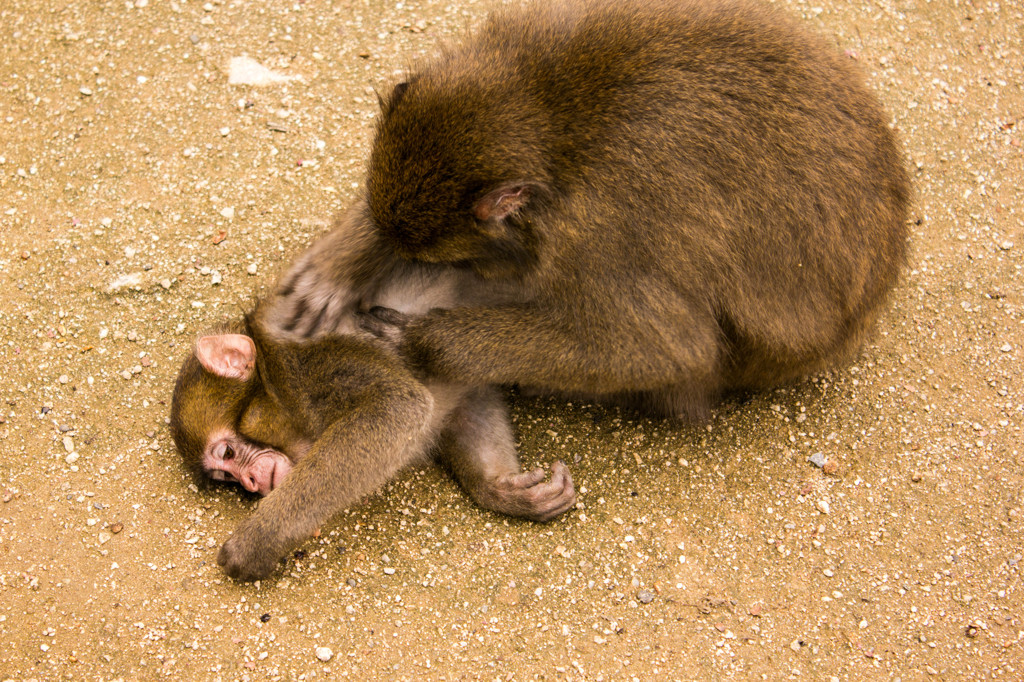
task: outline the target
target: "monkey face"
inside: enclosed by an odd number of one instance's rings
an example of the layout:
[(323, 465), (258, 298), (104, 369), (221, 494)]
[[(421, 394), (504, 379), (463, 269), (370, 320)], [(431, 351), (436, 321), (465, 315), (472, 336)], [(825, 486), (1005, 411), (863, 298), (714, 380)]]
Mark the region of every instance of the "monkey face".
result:
[(202, 458), (202, 467), (211, 480), (238, 483), (248, 491), (265, 496), (278, 487), (292, 468), (292, 462), (287, 455), (272, 448), (258, 444), (226, 428), (211, 433)]

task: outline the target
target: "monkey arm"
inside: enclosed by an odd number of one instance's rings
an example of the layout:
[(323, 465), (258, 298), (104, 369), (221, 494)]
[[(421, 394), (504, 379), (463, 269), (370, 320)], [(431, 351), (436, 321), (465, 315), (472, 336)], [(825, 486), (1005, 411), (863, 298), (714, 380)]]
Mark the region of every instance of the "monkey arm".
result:
[(512, 305), (506, 306), (437, 310), (407, 326), (400, 349), (410, 363), (424, 374), (458, 382), (485, 384), (513, 384), (593, 395), (664, 390), (675, 386), (702, 383), (714, 374), (720, 360), (719, 330), (713, 320), (687, 314), (673, 314), (671, 323), (661, 322), (665, 316), (650, 314), (627, 317), (620, 312), (591, 319), (567, 320), (558, 314), (533, 307)]
[(379, 391), (368, 391), (352, 401), (315, 442), (311, 449), (295, 466), (281, 485), (261, 502), (257, 511), (238, 528), (220, 550), (218, 562), (231, 577), (240, 580), (255, 580), (269, 575), (282, 557), (313, 534), (315, 530), (341, 510), (378, 489), (400, 469), (429, 447), (429, 423), (433, 402), (426, 390), (417, 386), (418, 390), (383, 394)]

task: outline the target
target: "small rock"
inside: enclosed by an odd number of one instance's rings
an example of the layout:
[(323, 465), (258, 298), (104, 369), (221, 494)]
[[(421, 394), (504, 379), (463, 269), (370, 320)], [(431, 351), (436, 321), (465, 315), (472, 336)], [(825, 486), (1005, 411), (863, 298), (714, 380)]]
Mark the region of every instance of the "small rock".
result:
[(1005, 343), (1000, 349), (1001, 352), (1007, 353), (1012, 351), (1013, 349), (1012, 345), (1008, 343)]
[(809, 457), (808, 461), (819, 468), (823, 468), (828, 460), (826, 456), (821, 452), (816, 452)]
[(648, 590), (640, 590), (637, 594), (637, 599), (640, 603), (647, 604), (652, 602), (655, 598), (655, 594)]
[(199, 43), (201, 39), (199, 35), (193, 33), (189, 35), (189, 39), (193, 45), (195, 45)]
[(65, 424), (61, 424), (58, 426), (58, 430), (62, 433), (66, 433), (73, 429), (71, 429), (71, 427)]
[(258, 271), (258, 267), (256, 263), (252, 263), (247, 266), (246, 271), (249, 275), (256, 275)]
[(911, 474), (911, 481), (916, 483), (921, 481), (923, 477), (922, 478), (922, 474), (918, 472), (915, 472)]
[(86, 87), (81, 87), (79, 91), (81, 95), (86, 96), (90, 96), (94, 93), (93, 92), (90, 88)]
[(219, 129), (220, 136), (224, 137), (228, 136), (230, 132), (230, 128), (228, 127), (223, 127)]
[(66, 455), (65, 462), (70, 465), (75, 463), (79, 459), (79, 455), (76, 451)]
[(824, 499), (820, 499), (816, 504), (817, 509), (823, 514), (830, 514), (830, 506), (828, 501)]
[(396, 571), (395, 570), (394, 568), (387, 567), (383, 569), (383, 572), (388, 575), (394, 575)]
[(1007, 251), (1013, 249), (1014, 245), (1013, 241), (1003, 241), (1000, 245), (1000, 249)]
[(104, 544), (109, 541), (112, 537), (111, 533), (105, 531), (101, 531), (98, 535), (98, 541), (100, 545)]
[(73, 440), (70, 436), (66, 436), (62, 438), (62, 442), (66, 452), (73, 452), (75, 449)]
[(221, 209), (220, 214), (224, 218), (229, 220), (233, 219), (235, 215), (235, 211), (234, 207), (229, 206)]
[(836, 474), (838, 470), (838, 464), (832, 460), (828, 460), (822, 468), (823, 473), (827, 475), (832, 476)]
[(120, 533), (123, 529), (123, 524), (116, 522), (110, 526), (110, 532), (114, 534)]
[(136, 272), (118, 277), (108, 284), (107, 289), (108, 294), (116, 293), (121, 290), (140, 286), (142, 282), (142, 273)]
[(790, 644), (790, 648), (795, 652), (799, 652), (801, 647), (801, 643), (800, 640), (796, 639)]
[(298, 77), (280, 73), (265, 67), (257, 61), (248, 57), (235, 57), (230, 60), (228, 67), (229, 74), (228, 81), (230, 85), (243, 85), (266, 86), (291, 81)]
[(316, 656), (320, 661), (325, 662), (330, 661), (333, 656), (333, 653), (331, 649), (327, 647), (317, 647), (315, 651)]
[(62, 384), (66, 384), (68, 383), (70, 379), (69, 379), (68, 375), (64, 374), (59, 377), (58, 381)]
[(211, 273), (211, 285), (215, 286), (221, 284), (222, 280), (222, 276), (220, 272), (216, 270)]

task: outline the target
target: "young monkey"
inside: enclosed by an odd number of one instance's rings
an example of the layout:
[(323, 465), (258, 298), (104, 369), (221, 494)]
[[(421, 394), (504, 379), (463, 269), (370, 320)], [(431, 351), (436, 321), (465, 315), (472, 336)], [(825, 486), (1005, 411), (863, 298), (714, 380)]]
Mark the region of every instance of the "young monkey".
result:
[[(200, 477), (240, 483), (247, 491), (266, 496), (253, 516), (241, 524), (220, 550), (217, 561), (235, 579), (252, 580), (268, 576), (280, 559), (335, 514), (381, 486), (406, 465), (433, 450), (475, 500), (486, 509), (539, 521), (552, 520), (575, 504), (574, 485), (565, 465), (556, 461), (547, 481), (543, 469), (521, 472), (508, 415), (500, 392), (494, 387), (418, 381), (393, 351), (395, 322), (434, 306), (448, 304), (460, 277), (458, 272), (441, 273), (397, 265), (383, 268), (388, 278), (366, 282), (365, 297), (405, 311), (401, 317), (390, 308), (358, 312), (368, 304), (357, 305), (345, 318), (342, 332), (300, 341), (282, 339), (266, 328), (267, 301), (237, 325), (202, 335), (180, 370), (172, 399), (170, 424), (173, 438), (188, 467)], [(337, 230), (350, 236), (349, 244), (359, 244), (368, 226), (358, 205), (344, 217)]]

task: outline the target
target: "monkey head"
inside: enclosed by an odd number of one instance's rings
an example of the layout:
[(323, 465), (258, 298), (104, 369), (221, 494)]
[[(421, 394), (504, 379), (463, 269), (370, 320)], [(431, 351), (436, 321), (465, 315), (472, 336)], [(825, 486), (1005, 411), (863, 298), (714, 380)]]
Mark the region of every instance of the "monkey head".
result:
[(369, 211), (376, 227), (402, 257), (408, 260), (469, 266), (485, 277), (515, 273), (536, 264), (540, 239), (539, 213), (549, 192), (546, 129), (538, 107), (520, 101), (514, 106), (499, 102), (489, 93), (487, 85), (464, 80), (453, 83), (442, 74), (427, 72), (398, 85), (387, 100), (382, 100), (382, 113), (371, 152), (367, 183)]
[[(297, 439), (281, 438), (292, 431), (268, 417), (275, 412), (266, 408), (267, 397), (256, 370), (256, 345), (250, 336), (234, 333), (219, 333), (201, 337), (183, 364), (173, 393), (170, 422), (173, 439), (186, 464), (197, 477), (240, 484), (249, 492), (266, 495), (279, 486), (303, 451), (303, 447)], [(272, 437), (279, 447), (268, 444)]]

